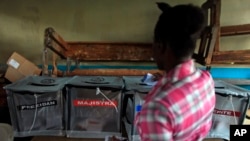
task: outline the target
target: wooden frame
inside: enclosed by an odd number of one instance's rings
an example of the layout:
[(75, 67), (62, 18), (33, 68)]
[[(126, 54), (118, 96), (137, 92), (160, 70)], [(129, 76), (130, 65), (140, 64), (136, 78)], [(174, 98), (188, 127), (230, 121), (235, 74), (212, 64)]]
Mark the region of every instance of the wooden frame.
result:
[[(102, 62), (125, 62), (129, 63), (142, 62), (152, 62), (152, 53), (151, 49), (153, 44), (147, 43), (126, 43), (104, 42), (67, 42), (52, 28), (46, 28), (45, 31), (45, 38), (44, 45), (45, 43), (43, 62), (43, 74), (47, 75), (49, 74), (48, 67), (48, 48), (54, 52), (53, 57), (52, 63), (53, 67), (52, 75), (60, 76), (64, 73), (57, 70), (56, 58), (57, 55), (63, 59), (67, 60), (67, 68), (71, 68), (70, 67), (72, 60), (76, 62), (76, 66), (80, 62), (88, 61), (95, 62), (101, 61)], [(149, 70), (141, 69), (84, 69), (86, 70), (76, 69), (72, 71), (68, 69), (65, 75), (69, 76), (74, 75), (144, 75), (147, 73), (161, 73), (161, 71), (154, 69), (147, 69)]]
[[(83, 41), (75, 42), (66, 41), (52, 28), (46, 28), (45, 31), (45, 39), (44, 44), (45, 44), (43, 61), (44, 61), (43, 71), (44, 75), (48, 73), (48, 57), (46, 57), (46, 53), (48, 49), (52, 50), (56, 55), (53, 55), (53, 67), (54, 65), (53, 74), (57, 74), (57, 65), (56, 61), (57, 55), (66, 60), (69, 68), (72, 60), (78, 64), (79, 62), (90, 61), (115, 62), (113, 61), (133, 63), (138, 62), (152, 62), (151, 43), (123, 43), (101, 42), (81, 42)], [(201, 41), (198, 47), (198, 52), (194, 53), (193, 57), (196, 61), (196, 62), (209, 68), (214, 65), (223, 64), (223, 65), (230, 64), (250, 64), (250, 50), (239, 50), (221, 51), (219, 47), (220, 47), (219, 39), (222, 37), (239, 35), (250, 34), (250, 24), (226, 26), (220, 27), (220, 22), (221, 0), (208, 0), (202, 4), (202, 7), (205, 11), (207, 21), (207, 25), (201, 35)], [(142, 70), (120, 69), (96, 69), (94, 70), (76, 70), (72, 72), (67, 71), (67, 75), (75, 75), (73, 74), (88, 75), (100, 74), (107, 75), (119, 75), (123, 74), (130, 75), (142, 75), (148, 72), (156, 72), (159, 70)]]
[(194, 53), (193, 57), (196, 61), (198, 63), (202, 65), (207, 66), (207, 69), (210, 69), (212, 59), (213, 51), (218, 49), (215, 47), (219, 45), (220, 28), (220, 18), (221, 4), (221, 0), (208, 0), (204, 3), (203, 3), (201, 7), (204, 9), (205, 13), (205, 19), (207, 24), (204, 30), (201, 35), (201, 39), (200, 44), (198, 49), (198, 53)]
[[(219, 48), (213, 52), (213, 55), (212, 64), (234, 64), (245, 65), (249, 65), (250, 63), (250, 49), (242, 50), (238, 50), (220, 51)], [(231, 36), (244, 35), (250, 34), (250, 24), (244, 24), (242, 25), (237, 25), (225, 26), (221, 27), (221, 37)]]
[[(57, 68), (56, 55), (60, 56), (63, 59), (67, 59), (67, 67), (69, 68), (72, 60), (76, 62), (76, 66), (79, 62), (90, 61), (105, 61), (110, 62), (114, 61), (123, 62), (133, 63), (138, 62), (153, 62), (152, 56), (151, 43), (119, 43), (105, 42), (107, 43), (99, 42), (72, 42), (66, 41), (52, 28), (46, 28), (45, 31), (45, 38), (44, 45), (45, 43), (43, 62), (43, 74), (48, 74), (48, 49), (52, 50), (55, 54), (53, 56), (53, 75), (59, 75)], [(193, 57), (196, 61), (198, 63), (205, 66), (210, 66), (212, 58), (212, 53), (216, 44), (218, 44), (219, 23), (220, 7), (220, 0), (207, 0), (202, 6), (205, 12), (206, 19), (207, 25), (205, 29), (201, 34), (201, 41), (199, 46), (198, 53), (194, 53)], [(156, 73), (160, 70), (150, 70), (128, 69), (97, 69), (79, 70), (79, 69), (71, 71), (68, 69), (66, 75), (143, 75), (147, 73)]]

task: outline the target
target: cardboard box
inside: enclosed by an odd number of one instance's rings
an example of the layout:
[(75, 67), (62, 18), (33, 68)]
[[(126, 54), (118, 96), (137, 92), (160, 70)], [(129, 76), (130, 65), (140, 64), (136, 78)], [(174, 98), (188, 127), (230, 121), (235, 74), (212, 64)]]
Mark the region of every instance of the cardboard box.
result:
[(5, 78), (9, 80), (11, 82), (16, 82), (16, 81), (21, 79), (29, 75), (40, 75), (42, 70), (36, 65), (28, 60), (24, 57), (16, 52), (14, 52), (7, 61), (8, 68), (5, 74)]

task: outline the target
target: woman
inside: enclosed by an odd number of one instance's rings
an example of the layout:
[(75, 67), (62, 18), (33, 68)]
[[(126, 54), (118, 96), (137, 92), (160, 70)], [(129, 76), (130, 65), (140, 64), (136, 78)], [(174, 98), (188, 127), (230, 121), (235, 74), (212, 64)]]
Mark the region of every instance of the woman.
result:
[(157, 3), (162, 13), (159, 17), (158, 21), (155, 26), (153, 50), (154, 58), (159, 69), (165, 72), (158, 82), (147, 96), (140, 112), (136, 116), (135, 122), (142, 141), (199, 141), (205, 138), (210, 129), (213, 110), (215, 106), (215, 99), (214, 82), (209, 72), (196, 68), (192, 55), (195, 49), (197, 39), (204, 27), (204, 15), (202, 9), (196, 6), (190, 5), (179, 5), (172, 7), (165, 3)]

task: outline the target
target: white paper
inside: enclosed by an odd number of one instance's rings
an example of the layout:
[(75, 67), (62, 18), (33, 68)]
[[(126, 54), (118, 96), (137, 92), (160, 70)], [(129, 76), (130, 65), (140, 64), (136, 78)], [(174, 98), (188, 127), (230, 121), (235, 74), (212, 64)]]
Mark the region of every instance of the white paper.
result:
[(9, 61), (9, 65), (16, 69), (21, 65), (16, 61), (17, 60), (12, 59)]
[(156, 84), (158, 82), (152, 79), (154, 79), (154, 75), (153, 75), (149, 73), (147, 73), (142, 79), (141, 81), (143, 82), (141, 83), (147, 85), (152, 86)]

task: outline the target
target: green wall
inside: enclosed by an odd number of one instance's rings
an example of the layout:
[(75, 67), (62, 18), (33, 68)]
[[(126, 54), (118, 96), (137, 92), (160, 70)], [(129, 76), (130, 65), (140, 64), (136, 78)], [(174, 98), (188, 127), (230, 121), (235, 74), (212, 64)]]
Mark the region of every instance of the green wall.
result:
[[(0, 64), (5, 63), (14, 50), (37, 64), (42, 64), (42, 56), (44, 33), (44, 29), (48, 27), (53, 27), (65, 40), (72, 41), (102, 41), (125, 42), (151, 42), (152, 40), (154, 26), (160, 12), (155, 4), (156, 0), (74, 0), (0, 0)], [(250, 23), (250, 0), (222, 0), (221, 25), (243, 24)], [(246, 49), (250, 48), (250, 36), (246, 35), (242, 36), (221, 38), (221, 50), (242, 49)], [(184, 3), (192, 3), (196, 5), (201, 5), (206, 0), (161, 0), (167, 2), (168, 2), (172, 5)]]

